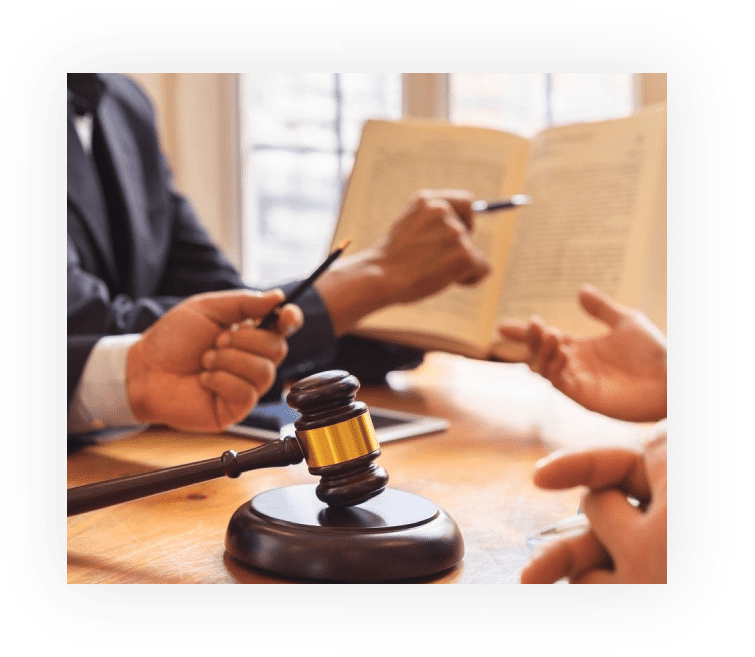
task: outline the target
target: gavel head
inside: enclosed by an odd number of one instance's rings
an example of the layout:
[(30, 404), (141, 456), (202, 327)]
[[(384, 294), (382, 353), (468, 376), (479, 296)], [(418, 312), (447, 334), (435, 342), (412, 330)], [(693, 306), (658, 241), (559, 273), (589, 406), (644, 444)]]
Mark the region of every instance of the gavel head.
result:
[(386, 471), (374, 462), (381, 452), (369, 412), (365, 403), (354, 401), (360, 385), (356, 377), (342, 370), (332, 370), (310, 376), (295, 383), (287, 396), (287, 403), (303, 416), (295, 422), (296, 435), (311, 474), (322, 477), (316, 489), (316, 496), (331, 507), (346, 507), (359, 504), (379, 494), (385, 489), (388, 479)]

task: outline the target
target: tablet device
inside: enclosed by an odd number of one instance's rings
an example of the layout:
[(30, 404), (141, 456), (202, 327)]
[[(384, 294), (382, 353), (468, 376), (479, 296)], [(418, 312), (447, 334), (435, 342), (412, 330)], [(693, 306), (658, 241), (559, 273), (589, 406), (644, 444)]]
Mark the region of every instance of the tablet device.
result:
[[(276, 440), (281, 437), (295, 434), (293, 423), (300, 417), (299, 413), (283, 401), (258, 404), (252, 412), (242, 421), (228, 428), (228, 432), (242, 435), (261, 440)], [(381, 444), (396, 440), (435, 433), (446, 430), (450, 424), (445, 419), (402, 412), (371, 406), (369, 409), (378, 440)]]

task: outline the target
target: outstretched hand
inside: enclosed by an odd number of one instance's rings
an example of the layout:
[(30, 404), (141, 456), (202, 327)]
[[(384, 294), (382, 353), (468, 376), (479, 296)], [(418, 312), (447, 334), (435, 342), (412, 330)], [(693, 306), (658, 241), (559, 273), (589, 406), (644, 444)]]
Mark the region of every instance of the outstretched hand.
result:
[[(303, 322), (301, 310), (297, 306), (287, 305), (280, 311), (276, 332), (248, 327), (249, 320), (260, 318), (284, 299), (280, 289), (263, 293), (243, 290), (195, 295), (174, 307), (144, 333), (129, 351), (127, 365), (127, 386), (132, 409), (138, 420), (146, 423), (165, 424), (178, 429), (193, 431), (220, 431), (245, 417), (274, 381), (277, 367), (288, 353), (285, 337), (299, 329)], [(240, 323), (248, 325), (244, 329), (247, 339), (245, 348), (216, 345), (219, 336)]]
[(622, 306), (596, 289), (586, 285), (579, 293), (580, 304), (588, 314), (606, 324), (610, 331), (601, 337), (577, 338), (562, 334), (557, 328), (545, 326), (541, 319), (534, 317), (529, 322), (507, 321), (498, 325), (502, 338), (525, 344), (529, 349), (528, 367), (549, 380), (556, 388), (588, 409), (616, 418), (629, 421), (656, 421), (666, 417), (666, 337), (641, 311)]
[[(552, 583), (567, 577), (571, 583), (665, 583), (667, 579), (667, 504), (666, 437), (664, 428), (662, 434), (648, 445), (642, 453), (622, 448), (597, 449), (575, 453), (557, 453), (539, 462), (534, 483), (545, 489), (563, 489), (581, 485), (590, 489), (583, 499), (582, 505), (591, 528), (580, 535), (559, 540), (549, 545), (526, 566), (521, 575), (521, 583)], [(632, 497), (639, 505), (629, 502)]]

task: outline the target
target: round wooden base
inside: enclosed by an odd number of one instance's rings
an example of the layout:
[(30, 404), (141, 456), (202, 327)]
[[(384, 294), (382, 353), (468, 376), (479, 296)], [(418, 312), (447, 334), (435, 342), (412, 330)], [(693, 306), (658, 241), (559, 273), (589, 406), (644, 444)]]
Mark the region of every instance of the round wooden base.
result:
[(357, 506), (334, 509), (317, 499), (314, 485), (300, 485), (272, 490), (258, 495), (238, 509), (231, 518), (226, 536), (225, 547), (230, 555), (245, 564), (288, 577), (341, 582), (370, 582), (393, 581), (430, 576), (453, 567), (464, 557), (463, 541), (456, 523), (441, 509), (425, 498), (389, 487), (381, 494)]

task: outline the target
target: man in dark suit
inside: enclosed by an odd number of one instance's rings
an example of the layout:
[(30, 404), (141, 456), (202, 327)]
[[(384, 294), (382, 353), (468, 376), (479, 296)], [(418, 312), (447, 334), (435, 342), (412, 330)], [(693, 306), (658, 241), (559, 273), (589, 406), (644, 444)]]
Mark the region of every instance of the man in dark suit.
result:
[[(182, 424), (155, 414), (140, 417), (127, 388), (119, 403), (127, 407), (116, 412), (103, 407), (105, 380), (96, 373), (103, 363), (124, 371), (137, 351), (132, 348), (148, 328), (157, 326), (170, 309), (177, 309), (171, 320), (175, 331), (190, 314), (182, 304), (196, 294), (246, 288), (237, 271), (219, 251), (197, 219), (187, 199), (174, 189), (166, 160), (160, 149), (153, 108), (146, 95), (134, 82), (122, 75), (68, 74), (68, 378), (69, 430), (86, 431), (108, 425), (146, 420), (202, 429), (209, 425), (188, 420)], [(469, 194), (457, 192), (435, 193), (420, 193), (398, 219), (390, 235), (374, 247), (339, 261), (297, 302), (303, 312), (304, 328), (288, 339), (286, 359), (280, 362), (280, 345), (260, 344), (260, 331), (244, 323), (228, 348), (262, 357), (279, 366), (276, 390), (279, 395), (280, 383), (337, 364), (368, 380), (378, 379), (391, 369), (421, 362), (422, 353), (373, 342), (341, 339), (341, 358), (351, 355), (351, 362), (338, 362), (339, 340), (361, 317), (386, 305), (408, 302), (428, 296), (455, 282), (472, 285), (486, 276), (491, 267), (470, 241), (471, 215)], [(227, 369), (233, 358), (218, 358), (215, 349), (212, 357), (193, 353), (195, 375), (203, 369)], [(291, 309), (278, 326), (284, 334), (300, 326), (301, 317)], [(248, 400), (225, 418), (241, 419), (254, 403)], [(214, 422), (209, 428), (221, 428), (232, 422)], [(274, 303), (269, 296), (254, 309)], [(202, 296), (188, 310), (204, 306)], [(153, 394), (170, 395), (171, 391), (158, 388)], [(152, 340), (153, 350), (168, 347)], [(249, 372), (229, 372), (243, 379)], [(128, 384), (124, 374), (115, 386)]]

